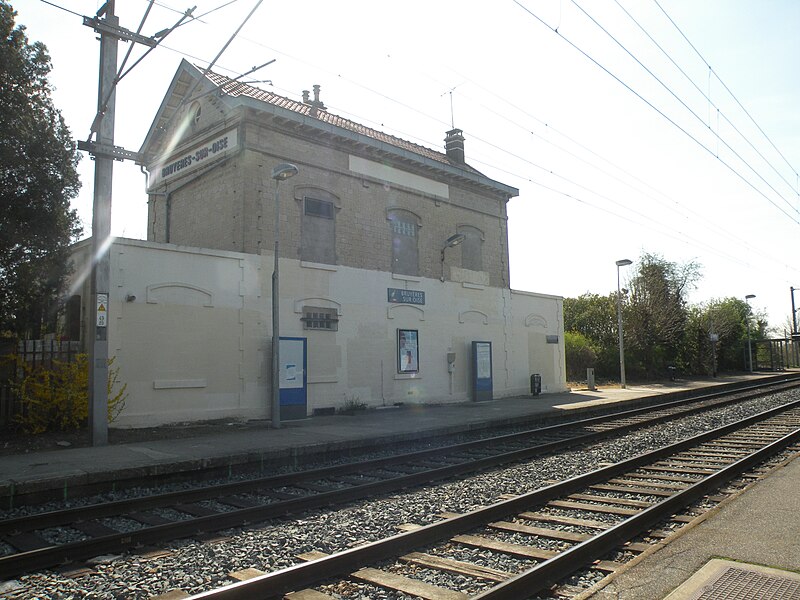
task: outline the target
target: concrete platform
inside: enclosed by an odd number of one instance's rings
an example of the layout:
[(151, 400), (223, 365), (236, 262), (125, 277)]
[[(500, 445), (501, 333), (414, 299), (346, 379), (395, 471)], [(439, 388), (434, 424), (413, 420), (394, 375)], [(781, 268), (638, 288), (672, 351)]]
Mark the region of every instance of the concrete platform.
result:
[(708, 513), (703, 521), (693, 527), (684, 527), (677, 538), (651, 554), (636, 559), (601, 590), (582, 596), (582, 600), (701, 600), (800, 600), (800, 460), (795, 459), (754, 484), (742, 494), (723, 503)]
[(83, 488), (105, 489), (123, 480), (147, 476), (171, 477), (203, 469), (231, 469), (247, 463), (259, 464), (300, 461), (305, 457), (373, 445), (415, 440), (438, 434), (466, 431), (494, 425), (534, 422), (551, 419), (589, 415), (610, 404), (630, 406), (650, 401), (654, 398), (679, 397), (699, 388), (735, 386), (754, 379), (768, 379), (776, 375), (749, 374), (715, 379), (671, 382), (646, 386), (631, 385), (626, 389), (612, 387), (563, 393), (444, 405), (412, 405), (372, 409), (353, 415), (316, 416), (302, 421), (284, 422), (281, 429), (270, 429), (268, 421), (235, 428), (224, 428), (201, 436), (82, 448), (69, 448), (45, 452), (0, 456), (0, 507), (9, 508), (19, 496), (56, 494), (60, 497), (70, 497), (74, 491)]

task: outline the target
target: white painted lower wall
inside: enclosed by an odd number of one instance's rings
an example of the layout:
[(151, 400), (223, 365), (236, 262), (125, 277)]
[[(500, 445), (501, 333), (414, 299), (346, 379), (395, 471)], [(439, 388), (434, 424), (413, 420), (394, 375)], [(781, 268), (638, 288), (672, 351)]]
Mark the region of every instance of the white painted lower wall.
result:
[[(492, 341), (493, 396), (497, 398), (530, 393), (530, 373), (540, 373), (543, 393), (566, 391), (564, 355), (562, 298), (480, 285), (411, 277), (282, 259), (280, 263), (280, 336), (307, 338), (307, 413), (356, 401), (372, 406), (412, 403), (462, 402), (472, 399), (469, 358), (472, 341)], [(253, 255), (117, 238), (111, 247), (111, 271), (109, 353), (115, 356), (120, 380), (128, 384), (128, 401), (114, 426), (139, 427), (175, 422), (225, 418), (240, 419), (269, 418), (272, 254)], [(417, 329), (419, 338), (419, 373), (397, 373), (397, 329)], [(301, 311), (305, 305), (338, 309), (338, 331), (304, 331)], [(424, 305), (388, 303), (388, 288), (424, 291)], [(88, 240), (74, 246), (75, 274), (81, 273), (89, 257)], [(91, 318), (88, 281), (75, 283), (82, 296), (84, 333)], [(448, 373), (447, 353), (456, 353), (454, 373)]]

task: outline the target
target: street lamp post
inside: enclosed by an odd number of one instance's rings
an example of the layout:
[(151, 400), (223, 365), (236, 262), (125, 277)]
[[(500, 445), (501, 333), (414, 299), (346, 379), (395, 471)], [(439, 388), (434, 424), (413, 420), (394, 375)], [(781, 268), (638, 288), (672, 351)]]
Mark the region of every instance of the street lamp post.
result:
[(445, 251), (447, 248), (456, 246), (462, 243), (465, 239), (465, 235), (461, 233), (457, 233), (450, 236), (445, 242), (441, 250), (441, 280), (443, 283), (445, 279), (444, 274), (444, 269)]
[(750, 310), (749, 300), (756, 297), (754, 294), (747, 294), (745, 298), (748, 308), (748, 313), (746, 317), (747, 332), (748, 340), (748, 354), (749, 372), (753, 372), (752, 350), (751, 348), (750, 319)]
[(298, 173), (298, 169), (295, 165), (284, 163), (273, 168), (271, 176), (275, 181), (274, 234), (274, 266), (272, 278), (272, 367), (271, 424), (272, 428), (280, 428), (280, 382), (279, 378), (280, 372), (279, 349), (280, 340), (279, 319), (279, 194), (279, 182), (294, 176)]
[(620, 274), (620, 267), (631, 265), (632, 261), (628, 259), (622, 259), (617, 261), (616, 260), (617, 272), (617, 307), (618, 327), (619, 343), (620, 365), (621, 388), (626, 389), (625, 361), (624, 356), (624, 344), (621, 305)]

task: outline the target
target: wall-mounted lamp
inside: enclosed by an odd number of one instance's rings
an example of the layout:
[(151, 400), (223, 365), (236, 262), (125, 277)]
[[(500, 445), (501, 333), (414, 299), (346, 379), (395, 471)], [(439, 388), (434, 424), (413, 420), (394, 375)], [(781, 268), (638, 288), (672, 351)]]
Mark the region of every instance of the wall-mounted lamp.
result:
[(443, 283), (445, 279), (444, 274), (444, 269), (445, 251), (447, 248), (456, 246), (462, 243), (465, 239), (465, 235), (462, 233), (456, 233), (447, 238), (442, 248), (441, 253), (441, 280)]
[(126, 302), (132, 303), (133, 302), (136, 300), (136, 296), (132, 294), (128, 293), (125, 297)]

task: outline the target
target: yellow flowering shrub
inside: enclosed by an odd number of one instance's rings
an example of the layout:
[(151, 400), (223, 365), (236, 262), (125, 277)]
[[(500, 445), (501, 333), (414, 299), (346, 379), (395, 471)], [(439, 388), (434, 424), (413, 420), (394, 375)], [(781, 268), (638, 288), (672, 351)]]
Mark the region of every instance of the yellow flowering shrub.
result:
[[(62, 431), (79, 428), (88, 421), (89, 377), (88, 354), (77, 354), (71, 362), (53, 360), (50, 368), (38, 366), (34, 368), (27, 364), (19, 357), (13, 357), (23, 376), (12, 383), (12, 391), (20, 401), (23, 407), (23, 413), (15, 416), (16, 425), (24, 432), (34, 434), (52, 430)], [(120, 384), (118, 380), (119, 367), (112, 367), (115, 357), (108, 360), (108, 420), (112, 423), (125, 406), (127, 384)]]

